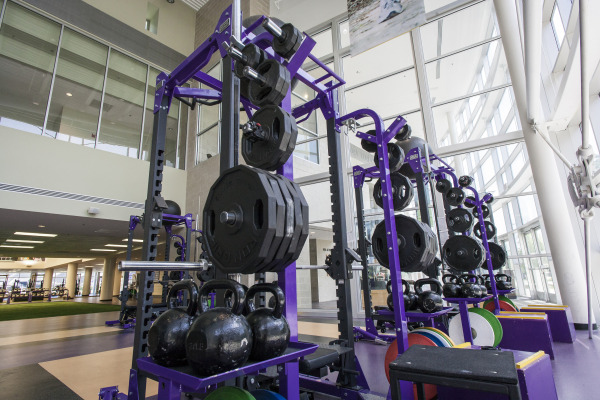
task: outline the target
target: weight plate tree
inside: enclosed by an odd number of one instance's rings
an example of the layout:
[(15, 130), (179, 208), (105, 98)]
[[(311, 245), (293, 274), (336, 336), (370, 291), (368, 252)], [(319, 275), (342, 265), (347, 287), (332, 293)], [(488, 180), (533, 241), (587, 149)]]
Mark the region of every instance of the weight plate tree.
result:
[[(433, 263), (438, 249), (438, 245), (435, 235), (429, 226), (413, 218), (403, 215), (396, 215), (395, 219), (398, 242), (399, 261), (403, 272), (420, 272)], [(385, 224), (382, 220), (376, 227), (372, 236), (372, 241), (373, 253), (380, 264), (389, 269), (389, 264)]]

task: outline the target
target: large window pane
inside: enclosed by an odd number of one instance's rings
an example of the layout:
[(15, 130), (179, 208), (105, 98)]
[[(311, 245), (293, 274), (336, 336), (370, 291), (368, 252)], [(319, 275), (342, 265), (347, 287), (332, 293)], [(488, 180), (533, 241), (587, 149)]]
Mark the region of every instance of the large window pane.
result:
[[(426, 70), (432, 104), (434, 104), (464, 96), (490, 88), (510, 83), (510, 78), (502, 45), (498, 45), (499, 40), (473, 48), (426, 64)], [(488, 53), (491, 58), (488, 60)]]
[(109, 66), (102, 115), (100, 134), (98, 139), (97, 148), (118, 154), (125, 155), (130, 157), (137, 158), (140, 144), (142, 123), (143, 104), (146, 91), (147, 66), (136, 60), (117, 51), (111, 50), (109, 60)]
[[(198, 107), (198, 117), (196, 159), (196, 163), (203, 161), (219, 153), (220, 106), (220, 105), (211, 106), (203, 105)], [(207, 74), (217, 79), (221, 80), (221, 64), (219, 63), (210, 69)], [(240, 123), (243, 123), (241, 118), (245, 118), (245, 112), (240, 114)], [(212, 89), (205, 85), (199, 86), (204, 89)]]
[[(349, 56), (343, 58), (343, 64), (344, 78), (348, 87), (350, 87), (373, 79), (414, 65), (411, 42), (409, 34), (405, 34), (391, 40), (353, 57)], [(379, 62), (374, 69), (374, 60), (385, 60), (385, 62)]]
[(144, 126), (142, 138), (142, 159), (148, 161), (150, 160), (150, 155), (153, 131), (154, 113), (153, 113), (156, 83), (156, 79), (160, 71), (149, 66), (147, 88), (147, 96), (146, 105)]
[(171, 167), (176, 167), (176, 153), (177, 149), (178, 127), (178, 118), (181, 104), (178, 100), (174, 99), (172, 100), (167, 119), (167, 127), (165, 143), (165, 165)]
[(187, 106), (181, 104), (181, 108), (179, 120), (179, 137), (177, 155), (177, 168), (181, 169), (185, 169), (186, 155), (187, 144), (188, 124), (188, 114), (189, 110)]
[(60, 25), (8, 1), (0, 30), (0, 106), (0, 125), (38, 134), (42, 133), (43, 126), (60, 33)]
[(425, 60), (429, 60), (471, 45), (495, 36), (499, 34), (493, 8), (493, 3), (490, 1), (484, 1), (459, 11), (451, 14), (443, 18), (424, 25), (420, 29), (422, 39), (424, 56)]
[(64, 29), (52, 97), (45, 134), (58, 139), (94, 148), (97, 130), (102, 92), (108, 51), (107, 47), (97, 42), (69, 29)]

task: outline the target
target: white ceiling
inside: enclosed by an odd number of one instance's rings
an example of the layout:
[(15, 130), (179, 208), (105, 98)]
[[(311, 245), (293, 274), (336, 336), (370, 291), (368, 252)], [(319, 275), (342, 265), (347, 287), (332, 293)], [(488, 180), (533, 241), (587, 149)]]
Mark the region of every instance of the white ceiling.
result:
[(184, 4), (188, 5), (196, 11), (197, 11), (209, 1), (207, 0), (182, 0)]

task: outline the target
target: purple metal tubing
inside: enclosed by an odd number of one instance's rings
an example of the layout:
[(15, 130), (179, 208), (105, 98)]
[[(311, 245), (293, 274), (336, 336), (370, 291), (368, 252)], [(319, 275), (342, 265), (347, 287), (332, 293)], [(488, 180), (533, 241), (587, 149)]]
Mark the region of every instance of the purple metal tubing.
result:
[[(339, 399), (358, 400), (364, 400), (368, 398), (372, 399), (375, 393), (367, 389), (358, 390), (346, 388), (332, 384), (331, 382), (323, 379), (305, 375), (300, 376), (301, 388), (334, 397)], [(403, 397), (403, 399), (407, 399), (409, 397)]]
[[(181, 371), (191, 371), (190, 367), (174, 368), (168, 368), (157, 364), (149, 357), (142, 358), (137, 360), (137, 364), (139, 369), (151, 375), (168, 380), (180, 386), (179, 392), (198, 392), (212, 385), (245, 375), (255, 374), (272, 366), (289, 363), (293, 361), (297, 365), (298, 359), (314, 352), (318, 348), (318, 344), (313, 344), (298, 342), (290, 342), (288, 349), (284, 354), (278, 357), (271, 359), (254, 363), (249, 363), (239, 368), (211, 376), (205, 377), (198, 377)], [(299, 398), (299, 390), (294, 395), (287, 398), (291, 400)]]
[(199, 98), (211, 100), (221, 100), (221, 92), (216, 90), (195, 88), (181, 87), (175, 87), (173, 90), (173, 96), (184, 97)]
[(242, 33), (241, 37), (242, 41), (246, 38), (248, 34), (252, 32), (258, 27), (259, 27), (266, 18), (264, 15), (260, 17), (254, 22), (246, 28), (242, 29)]
[(220, 92), (222, 91), (222, 82), (215, 78), (202, 71), (197, 71), (193, 78), (193, 79)]
[[(357, 120), (368, 117), (373, 119), (376, 133), (375, 137), (368, 135), (364, 138), (377, 144), (377, 149), (379, 160), (379, 168), (382, 191), (384, 218), (386, 231), (390, 276), (392, 284), (392, 295), (394, 307), (394, 313), (396, 324), (395, 328), (397, 339), (398, 353), (401, 354), (408, 349), (408, 329), (402, 294), (401, 271), (398, 255), (398, 243), (396, 231), (394, 210), (392, 200), (392, 190), (390, 176), (387, 143), (395, 136), (390, 133), (384, 134), (384, 125), (379, 115), (370, 109), (360, 109), (339, 118), (336, 122), (341, 123), (351, 118)], [(413, 395), (412, 383), (402, 381), (400, 385), (403, 398), (412, 399)]]
[(316, 44), (316, 42), (310, 36), (306, 35), (300, 46), (296, 52), (289, 61), (285, 64), (290, 73), (292, 77), (299, 71), (307, 57), (309, 57), (312, 50)]

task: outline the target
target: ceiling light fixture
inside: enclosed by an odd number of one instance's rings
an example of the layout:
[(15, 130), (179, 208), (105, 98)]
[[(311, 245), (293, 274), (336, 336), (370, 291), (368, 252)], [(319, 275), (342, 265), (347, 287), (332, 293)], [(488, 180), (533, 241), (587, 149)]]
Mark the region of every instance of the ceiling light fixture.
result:
[(105, 246), (109, 247), (113, 247), (126, 248), (127, 246), (128, 245), (114, 244), (106, 244)]
[(32, 249), (35, 247), (33, 246), (26, 246), (8, 245), (0, 245), (0, 247), (5, 248), (9, 248), (26, 249)]
[(24, 232), (16, 232), (13, 234), (17, 235), (26, 236), (30, 236), (49, 237), (55, 237), (58, 235), (56, 234), (42, 233)]
[(43, 225), (38, 225), (39, 228), (44, 228), (47, 226)]
[(73, 96), (73, 94), (69, 92), (66, 92), (66, 96), (71, 97)]
[(28, 240), (21, 240), (11, 239), (7, 239), (6, 242), (23, 243), (44, 243), (44, 241)]
[[(143, 240), (139, 239), (132, 239), (132, 243), (133, 242), (143, 243)], [(128, 241), (128, 239), (124, 239), (121, 241), (126, 242)]]
[(106, 252), (115, 252), (118, 250), (112, 249), (90, 249), (91, 251)]

